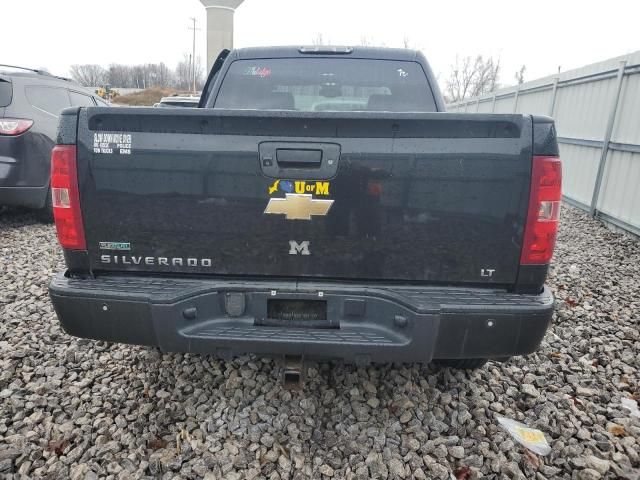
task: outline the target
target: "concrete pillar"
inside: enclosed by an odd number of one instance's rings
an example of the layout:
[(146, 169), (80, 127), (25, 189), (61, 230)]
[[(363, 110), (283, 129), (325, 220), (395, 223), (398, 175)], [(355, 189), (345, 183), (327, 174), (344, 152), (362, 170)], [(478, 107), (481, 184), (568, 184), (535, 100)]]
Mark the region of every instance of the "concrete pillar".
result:
[(233, 31), (234, 11), (244, 0), (200, 0), (207, 10), (207, 73), (209, 72), (214, 62), (221, 50), (226, 49), (231, 49), (233, 46)]

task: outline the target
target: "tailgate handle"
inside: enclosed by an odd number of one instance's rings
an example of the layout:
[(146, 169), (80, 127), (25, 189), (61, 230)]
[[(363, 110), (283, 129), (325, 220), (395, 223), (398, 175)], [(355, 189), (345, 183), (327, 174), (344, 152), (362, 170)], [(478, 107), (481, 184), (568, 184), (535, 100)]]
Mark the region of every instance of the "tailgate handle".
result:
[(341, 144), (324, 142), (267, 141), (258, 144), (260, 168), (264, 175), (271, 178), (293, 180), (299, 179), (314, 180), (326, 180), (335, 177), (337, 173), (341, 150)]
[(285, 148), (276, 150), (276, 160), (279, 166), (285, 168), (318, 168), (321, 166), (322, 158), (322, 150), (312, 149), (291, 149)]

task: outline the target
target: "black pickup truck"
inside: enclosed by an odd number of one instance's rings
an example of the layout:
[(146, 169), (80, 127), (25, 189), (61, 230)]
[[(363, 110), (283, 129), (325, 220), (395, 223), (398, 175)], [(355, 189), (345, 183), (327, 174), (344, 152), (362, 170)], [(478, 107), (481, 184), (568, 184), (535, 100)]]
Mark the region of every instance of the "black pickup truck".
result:
[(545, 117), (515, 114), (447, 114), (434, 76), (422, 53), (404, 49), (281, 47), (223, 51), (211, 71), (198, 109), (83, 108), (64, 109), (52, 158), (52, 187), (55, 221), (68, 269), (51, 282), (50, 295), (64, 330), (79, 337), (160, 347), (164, 351), (209, 353), (225, 358), (246, 352), (294, 359), (335, 358), (362, 365), (372, 362), (435, 362), (457, 368), (475, 368), (487, 361), (531, 353), (538, 347), (551, 319), (555, 299), (544, 284), (555, 243), (561, 198), (561, 168), (553, 120)]

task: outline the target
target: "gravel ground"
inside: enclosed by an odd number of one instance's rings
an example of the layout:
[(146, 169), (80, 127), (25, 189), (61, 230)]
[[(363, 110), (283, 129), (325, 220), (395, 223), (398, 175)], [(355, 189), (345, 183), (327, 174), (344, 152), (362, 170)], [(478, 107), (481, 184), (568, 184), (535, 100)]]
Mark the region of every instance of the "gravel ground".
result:
[[(640, 336), (637, 329), (640, 306), (640, 243), (611, 232), (576, 209), (564, 207), (561, 233), (550, 282), (558, 300), (555, 321), (537, 354), (503, 363), (491, 363), (473, 374), (414, 365), (368, 368), (323, 364), (313, 365), (304, 391), (284, 391), (277, 381), (277, 368), (272, 361), (246, 357), (227, 362), (201, 356), (161, 354), (155, 350), (74, 339), (62, 332), (45, 291), (51, 275), (64, 266), (51, 226), (39, 224), (29, 213), (0, 210), (0, 472), (20, 474), (24, 477), (72, 479), (161, 477), (166, 478), (430, 478), (559, 478), (584, 479), (640, 477), (640, 420), (620, 405), (623, 397), (639, 399)], [(497, 425), (497, 415), (516, 419), (544, 431), (553, 451), (544, 458), (529, 453)]]

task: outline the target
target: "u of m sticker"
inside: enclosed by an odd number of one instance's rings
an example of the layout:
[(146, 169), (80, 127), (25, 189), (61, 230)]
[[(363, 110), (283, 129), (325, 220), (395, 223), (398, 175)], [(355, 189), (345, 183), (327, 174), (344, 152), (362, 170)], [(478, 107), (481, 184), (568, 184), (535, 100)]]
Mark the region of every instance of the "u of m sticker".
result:
[(295, 181), (295, 193), (302, 194), (309, 193), (317, 195), (321, 195), (325, 196), (329, 195), (329, 182), (315, 181), (317, 182)]
[(319, 196), (328, 196), (330, 193), (330, 182), (324, 181), (310, 181), (298, 180), (294, 181), (288, 180), (275, 180), (268, 188), (268, 194), (271, 195), (280, 192), (284, 193), (311, 194)]

